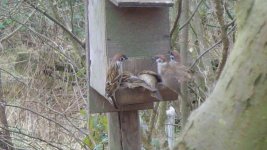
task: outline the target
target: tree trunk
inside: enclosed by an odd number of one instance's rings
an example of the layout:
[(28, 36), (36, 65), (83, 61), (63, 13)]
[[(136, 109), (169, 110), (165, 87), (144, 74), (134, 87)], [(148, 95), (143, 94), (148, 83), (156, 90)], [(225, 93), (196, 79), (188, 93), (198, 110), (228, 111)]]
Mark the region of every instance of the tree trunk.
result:
[(230, 149), (233, 150), (262, 150), (267, 149), (267, 127), (266, 129), (267, 121), (267, 66), (266, 68), (267, 60), (267, 9), (264, 7), (267, 6), (267, 1), (263, 0), (252, 1), (250, 0), (237, 1), (238, 36), (234, 49), (231, 53), (225, 67), (213, 92), (206, 102), (198, 109), (192, 113), (183, 133), (180, 138), (175, 148), (181, 150), (186, 149), (205, 150), (209, 149), (224, 150)]
[[(181, 86), (182, 99), (181, 104), (182, 125), (183, 128), (185, 124), (190, 113), (190, 108), (189, 104), (188, 93), (186, 83), (182, 83)], [(180, 48), (181, 60), (184, 65), (186, 65), (188, 64), (187, 60), (188, 46), (188, 32), (189, 26), (188, 24), (181, 30), (180, 43)], [(180, 23), (183, 24), (186, 22), (189, 17), (189, 2), (188, 0), (184, 0), (182, 3), (182, 10)]]
[(8, 129), (8, 124), (5, 111), (5, 102), (3, 96), (2, 85), (1, 70), (0, 72), (0, 129), (1, 127), (0, 136), (0, 148), (3, 149), (8, 150), (12, 150), (13, 148), (13, 146), (9, 130)]

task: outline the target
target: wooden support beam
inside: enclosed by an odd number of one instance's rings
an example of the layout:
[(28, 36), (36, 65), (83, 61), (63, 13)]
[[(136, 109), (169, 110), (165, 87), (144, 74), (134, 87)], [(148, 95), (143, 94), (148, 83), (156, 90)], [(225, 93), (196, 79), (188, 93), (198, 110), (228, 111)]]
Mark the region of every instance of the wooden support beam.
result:
[(121, 112), (108, 113), (109, 129), (109, 149), (112, 150), (141, 150), (141, 136), (140, 123), (138, 113), (138, 111), (125, 111)]

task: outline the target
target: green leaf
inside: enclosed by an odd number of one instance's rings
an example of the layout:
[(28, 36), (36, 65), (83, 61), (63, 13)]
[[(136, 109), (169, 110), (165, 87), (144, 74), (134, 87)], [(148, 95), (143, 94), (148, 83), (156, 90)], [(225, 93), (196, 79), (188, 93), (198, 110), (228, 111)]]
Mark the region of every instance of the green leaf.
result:
[(86, 70), (84, 66), (83, 68), (79, 69), (77, 73), (77, 76), (80, 77), (84, 77), (86, 73)]
[(0, 29), (4, 29), (5, 27), (6, 26), (2, 24), (4, 23), (0, 23)]
[(84, 138), (83, 143), (88, 146), (90, 146), (90, 140), (88, 136)]
[(13, 24), (13, 20), (11, 19), (6, 19), (4, 23), (7, 25), (11, 24), (12, 22)]
[(84, 109), (80, 109), (80, 113), (82, 116), (86, 116), (86, 110)]

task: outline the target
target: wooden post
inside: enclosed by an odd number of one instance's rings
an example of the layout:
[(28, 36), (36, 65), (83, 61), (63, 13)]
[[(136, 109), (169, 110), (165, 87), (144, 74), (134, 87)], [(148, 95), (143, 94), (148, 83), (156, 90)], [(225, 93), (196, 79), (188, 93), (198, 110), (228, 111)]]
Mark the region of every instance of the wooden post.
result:
[[(146, 69), (156, 71), (156, 66), (152, 62), (151, 57), (160, 53), (165, 54), (170, 49), (169, 44), (170, 40), (169, 31), (169, 6), (173, 6), (173, 0), (87, 0), (88, 6), (87, 14), (90, 21), (88, 21), (89, 35), (87, 41), (91, 46), (86, 49), (91, 53), (87, 53), (88, 67), (90, 65), (90, 84), (89, 89), (90, 93), (89, 100), (89, 107), (90, 113), (104, 113), (108, 112), (109, 128), (109, 150), (141, 150), (141, 137), (140, 124), (138, 110), (149, 109), (153, 108), (153, 102), (158, 100), (152, 97), (149, 92), (146, 92), (142, 89), (133, 89), (135, 90), (125, 89), (119, 90), (116, 94), (116, 99), (120, 105), (120, 109), (115, 109), (108, 102), (105, 97), (105, 82), (107, 70), (110, 59), (115, 53), (120, 52), (124, 53), (130, 58), (125, 65), (125, 70), (136, 74), (141, 71)], [(168, 100), (175, 100), (178, 94), (164, 87), (158, 87), (163, 99)]]
[(138, 111), (124, 111), (120, 112), (108, 113), (109, 129), (109, 149), (112, 150), (141, 150), (141, 142), (140, 127), (140, 123), (138, 113)]

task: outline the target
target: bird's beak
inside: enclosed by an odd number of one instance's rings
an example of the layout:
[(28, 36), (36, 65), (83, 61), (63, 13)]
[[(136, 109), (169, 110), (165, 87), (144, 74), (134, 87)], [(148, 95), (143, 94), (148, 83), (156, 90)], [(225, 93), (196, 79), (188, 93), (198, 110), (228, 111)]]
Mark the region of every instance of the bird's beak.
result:
[(168, 51), (168, 55), (172, 55), (172, 51)]
[(155, 56), (151, 58), (154, 65), (156, 62), (157, 56), (156, 58)]
[(125, 55), (123, 56), (125, 60), (128, 60), (128, 57)]

